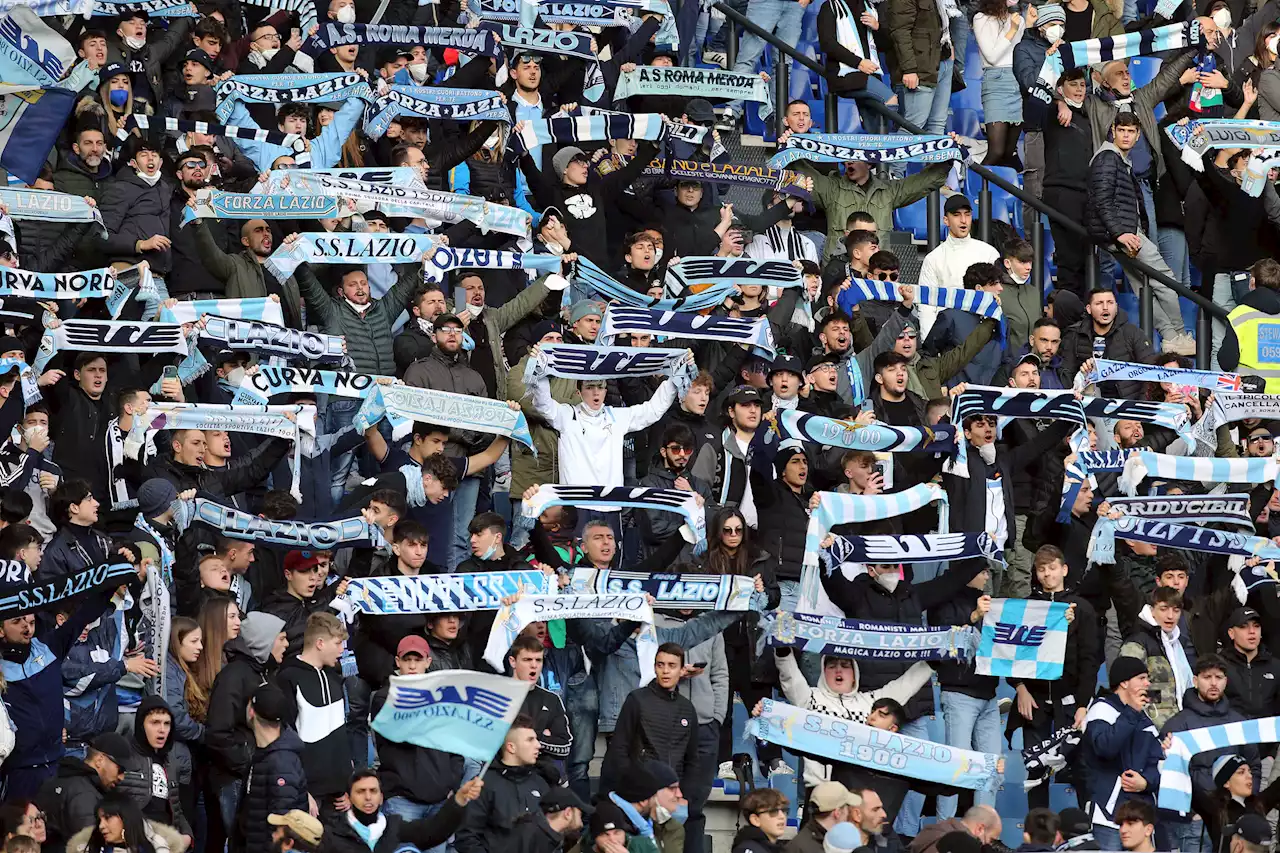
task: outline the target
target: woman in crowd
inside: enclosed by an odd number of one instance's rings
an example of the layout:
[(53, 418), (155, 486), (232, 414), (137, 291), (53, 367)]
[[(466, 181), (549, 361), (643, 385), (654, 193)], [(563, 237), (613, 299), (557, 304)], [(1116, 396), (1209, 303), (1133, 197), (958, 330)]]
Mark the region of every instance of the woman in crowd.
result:
[(173, 713), (174, 738), (186, 742), (201, 742), (204, 735), (204, 721), (207, 710), (208, 692), (201, 684), (196, 674), (203, 651), (203, 633), (198, 622), (191, 618), (179, 616), (172, 620), (170, 631), (170, 646), (166, 664), (165, 699)]
[[(1014, 48), (1021, 39), (1024, 31), (1024, 17), (1003, 0), (984, 0), (973, 20), (973, 30), (979, 49), (983, 69), (981, 95), (988, 149), (982, 165), (1019, 166), (1016, 151), (1022, 118), (1022, 95), (1012, 68)], [(1029, 6), (1025, 27), (1034, 27), (1036, 16), (1035, 6)]]

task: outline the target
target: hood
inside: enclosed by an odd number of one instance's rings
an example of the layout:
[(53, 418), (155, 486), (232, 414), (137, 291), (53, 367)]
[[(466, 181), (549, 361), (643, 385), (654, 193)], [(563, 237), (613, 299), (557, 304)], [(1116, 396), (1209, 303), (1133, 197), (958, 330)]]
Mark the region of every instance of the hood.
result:
[(1280, 314), (1280, 293), (1264, 288), (1256, 288), (1251, 291), (1241, 300), (1241, 304), (1272, 314)]
[(823, 654), (821, 658), (821, 668), (816, 689), (825, 696), (842, 703), (845, 697), (854, 695), (858, 692), (861, 681), (859, 665), (857, 659), (851, 659), (854, 676), (854, 690), (848, 694), (836, 694), (828, 685), (825, 678), (825, 665), (828, 657), (837, 657)]
[(1127, 164), (1129, 161), (1128, 155), (1117, 148), (1113, 142), (1106, 142), (1100, 146), (1091, 159), (1091, 163), (1104, 152), (1109, 151), (1117, 155)]
[(1084, 315), (1084, 307), (1080, 298), (1074, 293), (1065, 289), (1055, 290), (1054, 296), (1053, 309), (1055, 319), (1063, 330), (1067, 329), (1079, 321)]
[(169, 712), (171, 721), (173, 717), (172, 708), (161, 698), (154, 695), (146, 695), (141, 701), (135, 716), (133, 739), (135, 749), (141, 754), (161, 763), (165, 761), (174, 740), (175, 734), (172, 728), (169, 737), (164, 746), (158, 750), (151, 747), (145, 735), (144, 722), (148, 713), (155, 709), (162, 709)]
[(264, 665), (270, 655), (276, 637), (284, 628), (285, 622), (277, 616), (261, 611), (250, 612), (242, 621), (241, 633), (237, 640), (255, 661)]
[(95, 787), (101, 790), (100, 780), (97, 771), (85, 763), (84, 759), (73, 756), (63, 756), (58, 763), (56, 774), (56, 778), (63, 779), (79, 777), (88, 777)]

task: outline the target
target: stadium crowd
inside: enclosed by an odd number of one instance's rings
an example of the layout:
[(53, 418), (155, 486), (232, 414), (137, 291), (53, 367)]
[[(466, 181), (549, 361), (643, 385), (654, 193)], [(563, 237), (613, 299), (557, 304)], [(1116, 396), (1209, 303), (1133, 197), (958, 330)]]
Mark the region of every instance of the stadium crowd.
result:
[[(910, 154), (911, 137), (818, 133), (808, 97), (780, 103), (782, 167), (734, 167), (747, 117), (770, 92), (762, 37), (738, 34), (709, 3), (614, 0), (562, 3), (242, 0), (8, 4), (0, 28), (1, 163), (13, 178), (0, 192), (0, 757), (0, 823), (5, 853), (286, 853), (587, 853), (710, 853), (707, 815), (716, 788), (739, 793), (734, 853), (1002, 853), (997, 793), (1007, 761), (1029, 767), (1022, 850), (1271, 851), (1280, 663), (1267, 648), (1280, 626), (1276, 428), (1280, 428), (1280, 203), (1267, 157), (1280, 140), (1280, 5), (1231, 0), (1144, 4), (1138, 0), (817, 0), (816, 36), (832, 94), (896, 108), (947, 156)], [(857, 624), (986, 632), (1009, 600), (1066, 605), (1055, 677), (981, 673), (977, 655), (898, 655), (787, 642), (780, 626), (800, 612)], [(399, 689), (442, 671), (446, 687), (485, 672), (521, 681), (522, 703), (491, 756), (466, 744), (388, 737)], [(1053, 257), (1035, 258), (1032, 235), (998, 220), (980, 240), (963, 160), (1016, 169), (1020, 186), (1090, 234), (1050, 221)], [(833, 759), (748, 722), (789, 706), (852, 730), (896, 734), (904, 764)], [(644, 618), (519, 618), (529, 575), (544, 579), (535, 601), (642, 589)], [(955, 754), (1003, 757), (983, 787), (928, 779), (953, 753), (904, 763), (935, 721)], [(1250, 720), (1261, 730), (1188, 755), (1189, 806), (1161, 804), (1183, 732)], [(896, 213), (941, 189), (944, 239), (926, 254), (890, 238)], [(725, 0), (784, 44), (799, 45), (811, 0)], [(972, 38), (981, 64), (981, 138), (955, 135), (951, 106)], [(1230, 312), (1198, 342), (1174, 288), (1128, 263), (1131, 258)], [(710, 603), (659, 592), (698, 577), (720, 583)], [(1148, 288), (1154, 298), (1148, 332), (1116, 300)], [(1135, 88), (1129, 60), (1159, 56), (1160, 71)], [(1072, 784), (1077, 804), (1050, 811), (1051, 779)], [(1138, 537), (1125, 521), (1145, 516), (1181, 530)], [(1250, 119), (1234, 147), (1211, 134)], [(1172, 498), (1171, 514), (1124, 495)], [(1031, 276), (1037, 262), (1055, 271), (1044, 289)], [(759, 203), (726, 202), (746, 186)]]

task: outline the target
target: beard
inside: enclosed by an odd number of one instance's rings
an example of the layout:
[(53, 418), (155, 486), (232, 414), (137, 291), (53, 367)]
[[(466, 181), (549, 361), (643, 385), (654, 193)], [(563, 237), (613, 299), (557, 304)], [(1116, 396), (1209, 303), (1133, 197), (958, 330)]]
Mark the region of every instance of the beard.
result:
[(266, 258), (270, 256), (272, 252), (271, 246), (263, 246), (253, 247), (253, 252), (257, 257)]
[(201, 189), (210, 185), (207, 179), (201, 179), (197, 180), (189, 179), (184, 179), (182, 183), (184, 188), (192, 191)]

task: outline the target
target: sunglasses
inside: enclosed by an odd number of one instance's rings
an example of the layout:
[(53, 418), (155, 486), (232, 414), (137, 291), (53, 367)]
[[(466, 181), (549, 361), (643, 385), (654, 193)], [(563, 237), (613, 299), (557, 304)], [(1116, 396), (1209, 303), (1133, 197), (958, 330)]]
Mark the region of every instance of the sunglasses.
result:
[(529, 53), (517, 55), (516, 64), (519, 65), (525, 63), (532, 63), (540, 66), (543, 60), (541, 55)]
[(913, 339), (917, 338), (917, 334), (914, 330), (908, 329), (902, 332), (898, 335), (898, 339)]
[(1269, 434), (1259, 434), (1248, 437), (1248, 441), (1251, 443), (1272, 440), (1274, 437)]
[(785, 807), (777, 807), (779, 808), (763, 809), (754, 813), (758, 816), (778, 814), (786, 814), (787, 810)]
[(201, 160), (188, 160), (181, 163), (180, 168), (183, 169), (197, 169), (202, 170), (207, 167), (205, 161)]
[(669, 452), (675, 453), (676, 452), (692, 452), (693, 448), (691, 446), (677, 443), (673, 443), (665, 445), (665, 449)]
[(886, 272), (882, 271), (877, 274), (876, 278), (880, 281), (891, 281), (895, 282), (899, 281), (900, 274), (898, 271)]
[(722, 532), (727, 535), (740, 535), (744, 532), (744, 528), (741, 526), (729, 527), (727, 526), (722, 528)]

